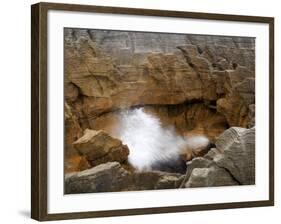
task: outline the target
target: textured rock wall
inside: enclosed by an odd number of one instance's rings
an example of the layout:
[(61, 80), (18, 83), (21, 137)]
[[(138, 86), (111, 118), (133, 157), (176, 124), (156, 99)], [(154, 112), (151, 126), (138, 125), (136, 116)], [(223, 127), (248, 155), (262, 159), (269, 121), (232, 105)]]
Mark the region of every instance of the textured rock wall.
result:
[[(255, 96), (255, 38), (172, 34), (109, 31), (74, 29), (65, 29), (65, 124), (66, 170), (72, 171), (84, 169), (89, 166), (84, 157), (75, 150), (72, 143), (82, 136), (84, 130), (88, 128), (96, 130), (103, 129), (109, 132), (113, 125), (118, 125), (114, 119), (114, 113), (120, 109), (138, 106), (144, 106), (149, 112), (157, 115), (165, 125), (173, 125), (180, 134), (193, 133), (205, 134), (214, 142), (220, 134), (230, 126), (250, 127), (254, 126)], [(76, 165), (74, 161), (80, 161)]]

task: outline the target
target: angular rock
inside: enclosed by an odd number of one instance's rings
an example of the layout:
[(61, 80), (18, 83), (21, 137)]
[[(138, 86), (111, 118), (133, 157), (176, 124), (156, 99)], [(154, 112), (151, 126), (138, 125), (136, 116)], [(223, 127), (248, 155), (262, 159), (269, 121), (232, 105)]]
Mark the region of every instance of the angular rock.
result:
[(129, 150), (127, 146), (122, 144), (120, 140), (112, 137), (104, 131), (98, 131), (86, 129), (83, 136), (73, 143), (74, 146), (80, 154), (84, 156), (90, 162), (91, 166), (95, 166), (103, 163), (115, 161), (119, 162), (123, 162), (127, 160), (129, 154)]
[(117, 162), (109, 162), (104, 164), (101, 164), (85, 171), (68, 174), (65, 177), (65, 194), (82, 193), (107, 192), (123, 191), (134, 190), (146, 190), (174, 188), (178, 188), (184, 176), (178, 174), (166, 173), (157, 171), (141, 172), (130, 172), (126, 170)]
[(107, 163), (99, 165), (81, 172), (72, 173), (65, 176), (65, 194), (76, 193), (84, 193), (101, 192), (120, 191), (124, 187), (125, 181), (123, 180), (127, 180), (129, 173), (121, 167), (120, 163), (114, 162), (110, 162), (112, 163)]
[(221, 186), (225, 186), (238, 185), (239, 183), (233, 179), (233, 178), (229, 172), (223, 168), (219, 167), (213, 160), (201, 157), (197, 157), (199, 158), (195, 158), (191, 161), (187, 162), (187, 169), (185, 177), (180, 186), (181, 188), (186, 187), (184, 188), (193, 187), (206, 187)]
[(204, 187), (223, 186), (229, 186), (238, 185), (238, 184), (225, 169), (221, 168), (217, 166), (212, 166), (208, 168), (194, 168), (187, 182), (186, 181), (185, 187)]
[(203, 187), (212, 186), (243, 185), (248, 185), (255, 184), (255, 128), (248, 129), (235, 127), (227, 130), (220, 136), (216, 142), (216, 148), (212, 148), (204, 157), (195, 158), (187, 163), (187, 167), (186, 174), (180, 187)]
[(220, 136), (215, 144), (216, 144), (217, 149), (222, 153), (215, 155), (214, 160), (218, 166), (227, 169), (237, 181), (241, 184), (246, 185), (255, 184), (255, 128), (248, 129), (242, 128), (234, 127), (227, 130)]
[(188, 179), (189, 179), (193, 170), (193, 169), (198, 168), (208, 168), (215, 165), (214, 161), (210, 160), (207, 159), (202, 157), (197, 157), (199, 158), (195, 158), (191, 161), (187, 162), (187, 167), (186, 174), (185, 178)]
[(214, 163), (212, 160), (209, 160), (202, 157), (197, 157), (199, 158), (195, 158), (190, 161), (187, 162), (186, 165), (187, 166), (186, 173), (184, 177), (184, 179), (181, 185), (181, 187), (185, 187), (186, 182), (188, 181), (192, 173), (195, 168), (207, 168), (215, 164)]

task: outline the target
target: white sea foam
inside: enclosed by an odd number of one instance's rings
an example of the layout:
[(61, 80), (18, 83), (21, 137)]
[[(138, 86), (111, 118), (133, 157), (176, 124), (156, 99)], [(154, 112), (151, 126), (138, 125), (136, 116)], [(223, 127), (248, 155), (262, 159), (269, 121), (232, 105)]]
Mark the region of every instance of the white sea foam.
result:
[(152, 166), (158, 163), (164, 163), (178, 158), (180, 150), (187, 147), (193, 147), (198, 144), (205, 144), (207, 138), (203, 136), (189, 138), (191, 141), (178, 135), (172, 128), (163, 128), (160, 121), (157, 117), (147, 113), (141, 108), (123, 111), (121, 112), (119, 117), (120, 125), (115, 135), (122, 140), (122, 142), (128, 146), (130, 150), (129, 159), (128, 157), (129, 163), (139, 170), (150, 170)]

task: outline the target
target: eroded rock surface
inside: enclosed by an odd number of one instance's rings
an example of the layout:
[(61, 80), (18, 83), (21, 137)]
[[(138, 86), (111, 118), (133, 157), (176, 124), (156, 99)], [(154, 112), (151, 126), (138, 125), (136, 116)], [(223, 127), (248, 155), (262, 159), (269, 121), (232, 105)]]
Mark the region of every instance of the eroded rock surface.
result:
[(80, 154), (84, 156), (90, 162), (91, 166), (95, 166), (104, 163), (109, 162), (116, 161), (121, 163), (127, 160), (129, 154), (129, 150), (127, 146), (122, 144), (120, 140), (112, 137), (108, 134), (102, 130), (98, 131), (86, 129), (83, 136), (73, 143), (74, 146)]
[(181, 185), (181, 187), (200, 187), (223, 186), (227, 186), (238, 185), (239, 183), (233, 179), (230, 173), (226, 170), (222, 168), (221, 168), (212, 160), (201, 157), (197, 157), (199, 158), (195, 158), (187, 163), (187, 171), (184, 180)]
[[(156, 189), (186, 187), (214, 186), (244, 184), (255, 184), (254, 169), (254, 154), (255, 98), (255, 38), (150, 33), (88, 30), (84, 29), (65, 29), (65, 112), (65, 159), (66, 183), (66, 193), (73, 193)], [(121, 110), (136, 107), (144, 107), (145, 111), (158, 117), (164, 127), (174, 127), (180, 136), (205, 135), (215, 146), (209, 151), (209, 147), (191, 153), (187, 165), (187, 171), (185, 175), (154, 171), (137, 172), (126, 163), (130, 149), (119, 140), (113, 137), (112, 130), (118, 128), (118, 114)], [(243, 128), (229, 128), (233, 126)]]
[(216, 143), (216, 148), (212, 148), (204, 157), (195, 158), (191, 161), (187, 162), (187, 171), (181, 187), (195, 187), (212, 186), (243, 185), (250, 185), (255, 184), (255, 128), (249, 129), (235, 127), (227, 130), (219, 137)]
[(152, 113), (157, 113), (163, 123), (174, 124), (179, 132), (192, 131), (205, 134), (210, 138), (214, 140), (225, 130), (230, 126), (248, 127), (254, 123), (252, 113), (248, 106), (255, 104), (254, 94), (255, 84), (254, 80), (255, 74), (254, 66), (255, 62), (255, 55), (254, 51), (255, 43), (253, 38), (248, 38), (192, 35), (123, 32), (113, 31), (101, 31), (77, 29), (65, 29), (65, 93), (67, 102), (83, 130), (87, 128), (97, 129), (102, 126), (107, 130), (105, 119), (105, 125), (101, 124), (102, 117), (109, 113), (114, 114), (116, 110), (138, 106), (148, 106)]
[(101, 164), (85, 171), (67, 174), (65, 180), (65, 193), (80, 193), (103, 192), (125, 191), (132, 190), (142, 190), (165, 189), (178, 188), (183, 178), (181, 174), (166, 173), (158, 171), (140, 172), (130, 172), (126, 170), (117, 162), (109, 162), (107, 163)]
[(255, 184), (255, 160), (254, 151), (255, 143), (254, 139), (255, 129), (235, 128), (230, 128), (221, 135), (216, 143), (217, 148), (213, 148), (203, 157), (197, 157), (188, 162), (186, 172), (184, 175), (177, 173), (170, 173), (158, 171), (138, 171), (125, 169), (119, 162), (111, 162), (103, 163), (92, 168), (79, 172), (70, 173), (65, 176), (65, 193), (72, 193), (107, 192), (117, 191), (140, 190), (165, 189), (178, 188), (203, 187), (223, 186), (246, 185)]
[(249, 184), (255, 184), (255, 128), (248, 129), (235, 127), (236, 128), (231, 128), (225, 131), (218, 139), (216, 143), (216, 146), (219, 151), (223, 153), (217, 154), (214, 158), (214, 160), (218, 166), (227, 169), (239, 183), (244, 185)]
[(217, 166), (212, 166), (208, 168), (194, 168), (191, 174), (191, 175), (185, 185), (186, 188), (191, 187), (204, 187), (225, 186), (229, 186), (238, 185), (238, 184), (225, 169), (223, 169)]

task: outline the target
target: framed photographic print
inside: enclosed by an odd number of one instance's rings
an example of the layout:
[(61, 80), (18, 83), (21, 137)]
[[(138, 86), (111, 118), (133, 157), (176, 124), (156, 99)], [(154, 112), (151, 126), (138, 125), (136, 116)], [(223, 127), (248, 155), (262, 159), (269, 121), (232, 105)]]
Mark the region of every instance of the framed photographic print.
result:
[(50, 220), (130, 215), (265, 206), (272, 206), (274, 202), (274, 19), (269, 17), (230, 15), (144, 9), (46, 3), (32, 4), (32, 212), (31, 217), (39, 221)]

